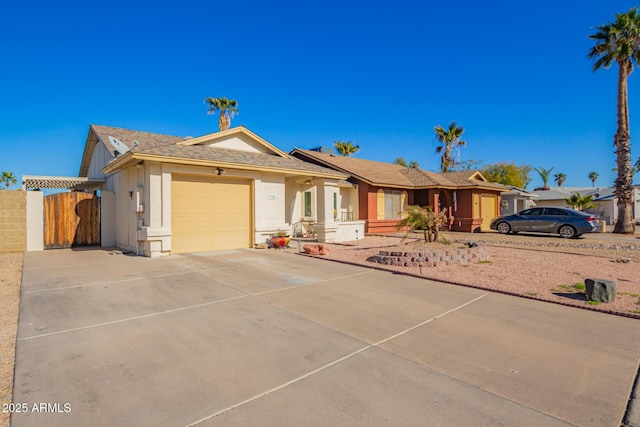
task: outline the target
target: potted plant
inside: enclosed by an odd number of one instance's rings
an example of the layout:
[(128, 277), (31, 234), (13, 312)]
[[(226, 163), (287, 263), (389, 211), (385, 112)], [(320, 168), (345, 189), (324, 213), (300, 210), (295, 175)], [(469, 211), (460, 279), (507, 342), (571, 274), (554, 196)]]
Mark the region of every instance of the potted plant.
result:
[(277, 248), (288, 247), (288, 246), (290, 242), (290, 238), (288, 234), (284, 231), (280, 230), (278, 230), (275, 234), (270, 237), (271, 241), (274, 247)]

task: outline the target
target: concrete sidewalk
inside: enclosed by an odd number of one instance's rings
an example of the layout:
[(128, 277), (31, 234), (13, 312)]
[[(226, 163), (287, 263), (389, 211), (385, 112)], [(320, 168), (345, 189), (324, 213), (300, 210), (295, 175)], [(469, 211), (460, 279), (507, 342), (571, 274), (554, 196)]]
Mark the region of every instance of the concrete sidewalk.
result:
[(12, 415), (12, 426), (59, 425), (442, 425), (517, 425), (522, 426), (573, 425), (620, 426), (640, 358), (640, 321), (523, 299), (273, 251), (240, 250), (153, 259), (115, 255), (99, 250), (59, 250), (25, 254), (13, 403), (26, 403), (28, 411)]

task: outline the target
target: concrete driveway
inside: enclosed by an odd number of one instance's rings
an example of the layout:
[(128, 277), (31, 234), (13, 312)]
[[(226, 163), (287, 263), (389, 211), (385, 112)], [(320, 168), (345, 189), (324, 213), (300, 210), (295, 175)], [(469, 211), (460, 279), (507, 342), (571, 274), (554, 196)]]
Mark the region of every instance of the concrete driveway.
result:
[(569, 425), (620, 426), (640, 358), (640, 321), (330, 262), (274, 251), (241, 250), (153, 259), (116, 255), (100, 250), (56, 250), (25, 254), (13, 403), (26, 403), (27, 413), (13, 413), (12, 426), (148, 425), (152, 426), (343, 425), (462, 426), (471, 425), (544, 426)]

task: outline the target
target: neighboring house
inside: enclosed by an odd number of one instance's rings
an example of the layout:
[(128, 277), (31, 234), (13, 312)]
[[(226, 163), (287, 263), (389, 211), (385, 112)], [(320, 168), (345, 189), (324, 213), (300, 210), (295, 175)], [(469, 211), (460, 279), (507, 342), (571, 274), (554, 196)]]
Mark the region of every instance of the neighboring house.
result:
[[(617, 199), (614, 188), (584, 187), (554, 187), (549, 190), (536, 190), (532, 192), (539, 196), (537, 204), (541, 206), (552, 206), (569, 207), (566, 199), (579, 192), (583, 196), (592, 194), (595, 207), (584, 211), (598, 215), (609, 224), (614, 224), (617, 220)], [(636, 220), (640, 220), (640, 188), (635, 186), (633, 194), (632, 219)]]
[(500, 216), (512, 215), (536, 205), (536, 200), (538, 199), (538, 195), (521, 188), (509, 185), (505, 186), (510, 190), (501, 193), (500, 212)]
[(350, 176), (347, 180), (354, 185), (341, 187), (338, 202), (341, 215), (367, 221), (365, 229), (367, 233), (385, 233), (397, 231), (396, 225), (408, 205), (430, 206), (437, 212), (446, 210), (452, 230), (472, 232), (488, 230), (491, 219), (498, 216), (500, 194), (507, 187), (488, 182), (479, 171), (436, 173), (393, 164), (337, 155), (315, 150), (305, 150), (296, 148), (290, 154), (302, 160), (330, 168)]
[(364, 221), (345, 223), (333, 213), (338, 196), (346, 185), (346, 174), (294, 158), (242, 126), (194, 138), (164, 135), (105, 126), (91, 125), (87, 139), (79, 174), (92, 180), (105, 180), (100, 189), (104, 200), (111, 199), (113, 206), (107, 207), (111, 215), (102, 214), (103, 246), (112, 245), (147, 256), (251, 247), (262, 242), (279, 230), (291, 232), (294, 225), (306, 217), (310, 220), (306, 227), (311, 227), (320, 241), (332, 242), (364, 237)]

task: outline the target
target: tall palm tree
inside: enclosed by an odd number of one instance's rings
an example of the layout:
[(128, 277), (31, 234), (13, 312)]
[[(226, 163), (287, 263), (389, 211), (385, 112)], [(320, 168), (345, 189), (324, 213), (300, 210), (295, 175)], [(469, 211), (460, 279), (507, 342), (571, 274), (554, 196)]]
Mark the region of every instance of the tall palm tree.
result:
[(630, 143), (627, 80), (633, 69), (633, 63), (638, 63), (640, 59), (640, 16), (637, 8), (633, 7), (624, 13), (616, 14), (616, 20), (597, 27), (595, 33), (588, 37), (596, 42), (588, 53), (588, 57), (594, 60), (593, 71), (603, 68), (608, 69), (614, 61), (618, 66), (617, 105), (617, 130), (614, 136), (614, 145), (616, 149), (617, 177), (615, 181), (615, 194), (617, 198), (618, 220), (615, 225), (613, 232), (627, 234), (633, 233), (631, 218), (633, 187), (631, 173)]
[(334, 146), (340, 155), (345, 156), (350, 156), (355, 153), (359, 150), (359, 146), (354, 144), (352, 141), (335, 141)]
[(235, 100), (230, 100), (225, 97), (221, 98), (215, 98), (208, 97), (204, 101), (209, 107), (208, 114), (215, 114), (220, 113), (218, 123), (220, 131), (227, 130), (230, 126), (232, 117), (239, 113), (238, 108), (238, 102)]
[(543, 187), (542, 187), (538, 189), (545, 190), (550, 190), (549, 185), (548, 187), (548, 182), (551, 172), (554, 168), (552, 166), (550, 169), (546, 169), (542, 167), (538, 168), (534, 168), (534, 169), (540, 176), (543, 182)]
[(465, 146), (466, 142), (460, 139), (464, 132), (464, 128), (460, 126), (457, 126), (455, 121), (452, 121), (447, 129), (439, 125), (434, 127), (436, 138), (440, 145), (436, 148), (435, 153), (441, 156), (441, 172), (447, 172), (455, 166), (455, 160), (452, 156), (452, 150), (459, 150), (459, 146)]
[(592, 183), (592, 187), (595, 187), (595, 183), (597, 180), (599, 176), (600, 175), (596, 172), (594, 171), (589, 173), (588, 177), (591, 181)]
[(566, 175), (563, 173), (558, 173), (554, 175), (554, 179), (559, 187), (561, 187), (563, 183), (564, 183), (566, 179)]
[(15, 185), (17, 183), (17, 179), (13, 174), (12, 172), (2, 172), (2, 175), (0, 175), (0, 183), (5, 183), (6, 187), (7, 191), (8, 190), (10, 185), (13, 184)]

